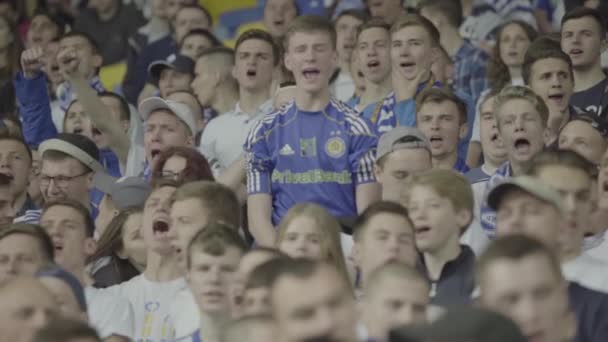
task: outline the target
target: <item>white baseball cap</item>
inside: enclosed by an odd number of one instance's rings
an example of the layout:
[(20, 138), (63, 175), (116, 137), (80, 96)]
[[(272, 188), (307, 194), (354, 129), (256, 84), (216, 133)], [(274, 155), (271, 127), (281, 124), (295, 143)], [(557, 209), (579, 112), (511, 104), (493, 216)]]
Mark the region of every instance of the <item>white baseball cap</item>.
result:
[(194, 137), (197, 133), (196, 122), (192, 113), (189, 107), (182, 103), (170, 100), (166, 100), (159, 97), (150, 97), (141, 102), (138, 109), (144, 121), (148, 119), (152, 112), (159, 110), (166, 110), (172, 113), (185, 123)]

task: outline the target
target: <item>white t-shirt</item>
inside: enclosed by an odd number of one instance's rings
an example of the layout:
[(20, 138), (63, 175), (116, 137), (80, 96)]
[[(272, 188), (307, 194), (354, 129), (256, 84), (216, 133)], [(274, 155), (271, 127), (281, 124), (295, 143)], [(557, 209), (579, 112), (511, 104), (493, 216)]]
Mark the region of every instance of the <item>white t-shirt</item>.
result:
[(132, 339), (134, 336), (134, 316), (132, 308), (129, 302), (124, 298), (113, 295), (102, 290), (91, 287), (85, 287), (85, 295), (89, 320), (90, 324), (95, 328), (100, 335), (102, 340), (113, 335), (125, 337)]
[(334, 96), (339, 100), (343, 102), (347, 102), (354, 95), (355, 89), (354, 81), (353, 80), (348, 72), (340, 72), (337, 78), (334, 82), (331, 87), (331, 91)]
[(216, 177), (243, 154), (243, 146), (251, 128), (265, 115), (272, 111), (272, 101), (268, 100), (261, 105), (256, 112), (252, 115), (243, 111), (238, 102), (234, 110), (220, 115), (209, 122), (202, 134), (199, 149), (200, 153), (204, 155), (208, 161)]
[(169, 319), (169, 309), (175, 297), (179, 292), (187, 287), (185, 279), (181, 278), (168, 282), (156, 282), (148, 280), (143, 274), (133, 278), (126, 282), (104, 289), (99, 290), (126, 298), (131, 304), (134, 314), (134, 340), (139, 341), (168, 341), (172, 339), (174, 335), (172, 326)]
[(491, 240), (481, 226), (480, 219), (480, 208), (483, 198), (487, 182), (487, 180), (475, 183), (471, 185), (474, 197), (474, 208), (473, 213), (474, 215), (473, 220), (468, 228), (461, 238), (460, 242), (469, 246), (478, 257), (483, 252), (491, 242)]
[(193, 334), (193, 333), (200, 328), (200, 313), (194, 297), (189, 287), (181, 290), (176, 294), (174, 299), (170, 306), (169, 313), (169, 318), (173, 325), (175, 336), (178, 339), (186, 337)]
[(597, 291), (608, 293), (608, 264), (607, 264), (584, 253), (577, 258), (562, 264), (562, 270), (565, 277), (568, 281), (573, 281)]
[(583, 253), (593, 258), (601, 261), (604, 263), (608, 264), (608, 233), (605, 232), (602, 237), (597, 236), (593, 238), (586, 238), (589, 239), (597, 239), (595, 243), (592, 244), (592, 247), (585, 249)]

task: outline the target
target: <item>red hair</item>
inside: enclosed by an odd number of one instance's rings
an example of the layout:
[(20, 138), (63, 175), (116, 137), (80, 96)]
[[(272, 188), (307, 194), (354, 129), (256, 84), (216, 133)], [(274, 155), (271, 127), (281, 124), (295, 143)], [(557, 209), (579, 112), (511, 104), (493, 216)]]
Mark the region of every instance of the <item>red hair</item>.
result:
[(180, 174), (177, 181), (181, 183), (185, 183), (203, 180), (214, 181), (213, 175), (207, 159), (195, 149), (188, 147), (171, 147), (161, 153), (157, 162), (154, 168), (151, 181), (153, 182), (163, 178), (162, 171), (165, 164), (171, 157), (176, 156), (183, 157), (186, 161), (186, 165), (184, 169)]

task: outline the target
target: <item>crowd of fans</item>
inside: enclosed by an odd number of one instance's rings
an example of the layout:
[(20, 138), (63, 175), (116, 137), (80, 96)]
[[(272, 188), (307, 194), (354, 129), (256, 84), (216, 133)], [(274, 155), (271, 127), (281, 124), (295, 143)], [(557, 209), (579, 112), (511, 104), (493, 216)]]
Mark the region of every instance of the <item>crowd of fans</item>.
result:
[[(0, 338), (0, 342), (156, 342), (179, 341), (232, 342), (608, 342), (608, 101), (607, 52), (608, 2), (595, 0), (337, 0), (333, 1), (267, 0), (257, 4), (264, 10), (261, 22), (243, 22), (235, 37), (206, 7), (212, 0), (0, 0)], [(124, 69), (119, 82), (109, 84), (102, 74), (120, 64)]]

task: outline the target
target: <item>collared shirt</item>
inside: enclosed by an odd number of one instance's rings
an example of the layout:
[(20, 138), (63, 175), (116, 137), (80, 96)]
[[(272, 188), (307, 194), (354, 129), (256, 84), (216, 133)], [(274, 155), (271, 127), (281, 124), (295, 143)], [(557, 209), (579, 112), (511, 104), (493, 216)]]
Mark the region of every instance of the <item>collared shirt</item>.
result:
[(437, 305), (444, 306), (448, 306), (456, 304), (468, 304), (472, 302), (472, 295), (475, 288), (475, 279), (474, 275), (475, 255), (471, 249), (465, 245), (461, 245), (461, 253), (454, 259), (444, 264), (438, 280), (430, 279), (425, 263), (424, 258), (422, 255), (418, 259), (417, 267), (427, 278), (431, 284), (431, 303)]
[(488, 86), (488, 81), (486, 77), (486, 66), (489, 56), (484, 52), (473, 45), (469, 40), (465, 39), (462, 46), (456, 53), (453, 58), (454, 64), (453, 87), (463, 92), (472, 98), (474, 104), (479, 99), (480, 95)]
[(277, 224), (290, 207), (301, 202), (311, 202), (319, 204), (335, 217), (352, 217), (357, 215), (355, 192), (357, 185), (375, 182), (373, 168), (377, 137), (376, 132), (371, 123), (345, 104), (333, 98), (322, 111), (312, 112), (300, 110), (293, 101), (263, 118), (251, 131), (244, 146), (248, 163), (247, 172), (248, 194), (272, 194), (273, 211), (272, 216), (272, 224)]
[(268, 100), (259, 106), (255, 113), (252, 114), (244, 112), (238, 102), (232, 111), (223, 114), (211, 120), (205, 128), (202, 135), (199, 150), (207, 159), (212, 169), (214, 176), (218, 175), (235, 161), (244, 153), (243, 146), (251, 128), (265, 115), (272, 111), (272, 101)]

